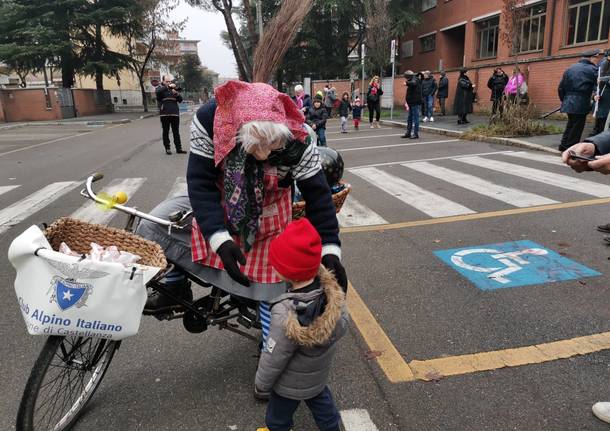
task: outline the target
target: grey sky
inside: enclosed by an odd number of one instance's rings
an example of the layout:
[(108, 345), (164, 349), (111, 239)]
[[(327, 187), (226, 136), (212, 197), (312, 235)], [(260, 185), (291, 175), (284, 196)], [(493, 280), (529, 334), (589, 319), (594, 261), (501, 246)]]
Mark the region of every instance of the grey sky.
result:
[(217, 72), (223, 77), (237, 77), (235, 62), (232, 51), (225, 47), (221, 41), (219, 33), (223, 30), (226, 30), (224, 20), (221, 14), (204, 11), (198, 8), (194, 8), (181, 1), (179, 6), (173, 11), (172, 16), (175, 20), (180, 20), (188, 18), (185, 28), (179, 35), (184, 38), (201, 40), (198, 45), (199, 51), (199, 55), (203, 65)]

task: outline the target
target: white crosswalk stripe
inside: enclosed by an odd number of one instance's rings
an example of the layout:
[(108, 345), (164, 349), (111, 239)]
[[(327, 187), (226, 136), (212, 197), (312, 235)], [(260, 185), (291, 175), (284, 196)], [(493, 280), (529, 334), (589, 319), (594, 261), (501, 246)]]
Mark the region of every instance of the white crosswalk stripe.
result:
[(56, 182), (48, 185), (6, 208), (0, 210), (0, 234), (5, 232), (15, 225), (21, 222), (57, 199), (75, 188), (82, 183), (75, 181), (67, 181), (65, 182)]
[(188, 193), (186, 179), (185, 177), (177, 177), (167, 197), (168, 199), (180, 196), (188, 196)]
[(386, 220), (378, 214), (366, 206), (362, 204), (349, 194), (346, 200), (340, 211), (337, 215), (338, 220), (341, 227), (361, 226), (372, 225), (389, 224)]
[(376, 168), (358, 168), (349, 171), (398, 199), (434, 218), (476, 213), (475, 211), (443, 197), (422, 188), (399, 177), (387, 173)]
[(19, 185), (14, 185), (10, 186), (0, 186), (0, 195), (1, 195), (19, 187)]
[(404, 163), (401, 165), (422, 173), (448, 182), (474, 192), (509, 204), (518, 207), (526, 207), (553, 204), (558, 202), (548, 198), (521, 190), (502, 186), (475, 176), (438, 166), (428, 162)]
[(554, 155), (538, 153), (532, 152), (520, 151), (518, 152), (514, 152), (506, 153), (506, 155), (523, 159), (527, 160), (531, 160), (545, 163), (549, 163), (555, 165), (559, 165), (568, 168), (568, 166), (564, 164), (560, 156), (558, 155)]
[(598, 197), (610, 197), (610, 186), (590, 181), (575, 178), (567, 175), (557, 174), (550, 172), (505, 162), (474, 156), (476, 157), (461, 157), (453, 159), (460, 162), (492, 170), (506, 174), (521, 177), (529, 180), (543, 183), (549, 185)]
[(340, 411), (340, 413), (343, 425), (346, 431), (378, 431), (378, 427), (373, 423), (367, 410), (363, 409), (350, 409)]
[[(91, 200), (82, 206), (71, 215), (71, 217), (92, 223), (103, 225), (109, 223), (118, 212), (115, 210), (106, 210)], [(115, 193), (121, 191), (125, 192), (129, 197), (141, 187), (146, 180), (146, 178), (128, 178), (124, 179), (117, 179), (113, 180), (101, 191), (111, 196)]]

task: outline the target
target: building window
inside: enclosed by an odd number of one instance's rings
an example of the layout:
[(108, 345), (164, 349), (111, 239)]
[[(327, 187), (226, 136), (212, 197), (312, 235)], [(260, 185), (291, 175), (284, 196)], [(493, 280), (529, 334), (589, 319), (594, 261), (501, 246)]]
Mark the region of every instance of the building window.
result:
[(413, 57), (413, 40), (410, 40), (403, 43), (402, 46), (401, 52), (402, 58), (408, 58)]
[(425, 11), (433, 8), (437, 6), (437, 0), (422, 0), (422, 11)]
[(432, 34), (432, 35), (425, 36), (420, 38), (421, 48), (421, 52), (425, 52), (434, 51), (435, 49), (436, 38), (436, 34)]
[(499, 29), (499, 16), (496, 17), (480, 21), (476, 23), (477, 31), (477, 56), (479, 59), (492, 58), (497, 56), (498, 37)]
[(610, 20), (610, 0), (569, 0), (568, 4), (567, 19), (567, 45), (574, 45), (584, 43), (606, 40), (608, 36)]
[(542, 3), (534, 6), (526, 10), (520, 25), (520, 35), (515, 47), (513, 47), (513, 50), (519, 53), (524, 53), (542, 50), (543, 48), (545, 32), (546, 10), (546, 3)]

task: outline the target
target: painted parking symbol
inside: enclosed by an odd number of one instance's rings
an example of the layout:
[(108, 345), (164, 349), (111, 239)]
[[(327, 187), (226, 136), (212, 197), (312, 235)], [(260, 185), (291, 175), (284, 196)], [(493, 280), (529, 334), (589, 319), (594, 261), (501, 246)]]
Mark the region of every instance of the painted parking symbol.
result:
[(600, 273), (565, 257), (532, 241), (519, 241), (451, 249), (447, 250), (435, 251), (435, 255), (470, 281), (481, 290), (490, 290), (578, 279), (583, 277), (600, 276)]

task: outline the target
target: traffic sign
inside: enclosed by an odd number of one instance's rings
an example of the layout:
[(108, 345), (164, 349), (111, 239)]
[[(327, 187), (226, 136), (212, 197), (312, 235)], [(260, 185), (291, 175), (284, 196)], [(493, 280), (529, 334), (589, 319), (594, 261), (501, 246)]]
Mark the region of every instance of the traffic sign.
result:
[(600, 275), (602, 274), (584, 266), (565, 257), (532, 241), (523, 240), (518, 241), (444, 250), (433, 252), (437, 257), (465, 277), (481, 290), (489, 290), (570, 280)]

